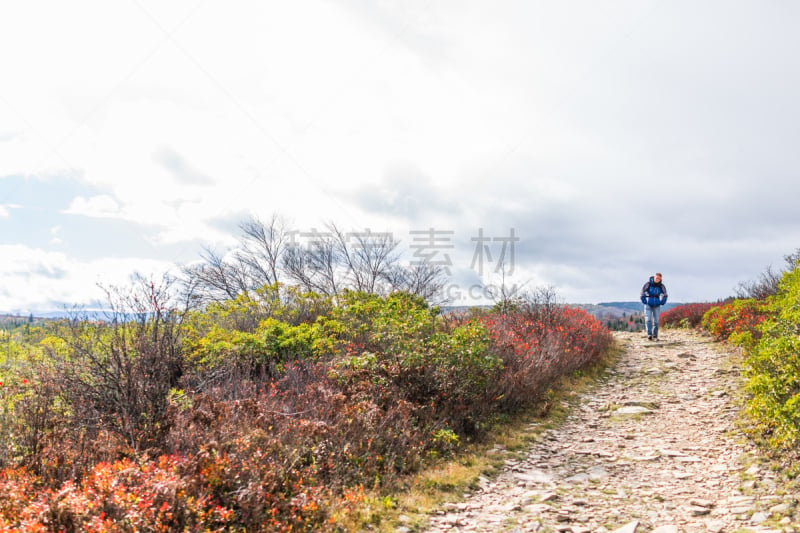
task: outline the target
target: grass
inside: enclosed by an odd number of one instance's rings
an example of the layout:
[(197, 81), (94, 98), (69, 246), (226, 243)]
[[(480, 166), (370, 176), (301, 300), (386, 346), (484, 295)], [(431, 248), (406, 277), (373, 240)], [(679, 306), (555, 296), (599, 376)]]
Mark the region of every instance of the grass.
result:
[[(401, 483), (401, 490), (387, 494), (367, 494), (365, 508), (345, 524), (341, 524), (344, 531), (362, 531), (366, 528), (379, 532), (395, 531), (397, 527), (403, 526), (411, 531), (421, 531), (427, 527), (429, 514), (447, 503), (459, 503), (479, 487), (481, 477), (492, 478), (501, 473), (507, 460), (522, 458), (531, 445), (540, 439), (543, 432), (558, 426), (574, 407), (578, 395), (602, 383), (606, 369), (617, 361), (626, 347), (616, 340), (604, 358), (592, 367), (577, 372), (571, 376), (563, 378), (553, 386), (544, 399), (532, 409), (497, 422), (483, 441), (464, 445), (461, 450), (448, 460), (441, 460), (427, 469)], [(391, 506), (379, 504), (387, 497), (395, 504)]]

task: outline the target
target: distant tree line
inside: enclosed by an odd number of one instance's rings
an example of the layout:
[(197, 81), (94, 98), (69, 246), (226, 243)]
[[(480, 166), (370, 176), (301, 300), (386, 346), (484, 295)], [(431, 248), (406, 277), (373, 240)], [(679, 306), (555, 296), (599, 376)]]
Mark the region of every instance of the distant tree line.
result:
[(633, 313), (630, 315), (623, 314), (623, 316), (619, 318), (610, 319), (606, 321), (607, 328), (612, 331), (638, 331), (644, 328), (644, 318), (642, 313)]

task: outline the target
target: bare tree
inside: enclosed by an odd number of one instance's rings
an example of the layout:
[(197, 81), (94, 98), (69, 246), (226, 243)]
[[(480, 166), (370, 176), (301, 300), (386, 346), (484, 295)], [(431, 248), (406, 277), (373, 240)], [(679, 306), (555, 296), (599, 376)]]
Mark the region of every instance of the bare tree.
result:
[(290, 240), (293, 233), (288, 230), (285, 219), (276, 214), (265, 222), (253, 217), (240, 224), (241, 236), (239, 248), (224, 255), (207, 248), (201, 253), (202, 262), (183, 268), (184, 280), (184, 292), (187, 300), (198, 304), (233, 299), (242, 294), (249, 295), (260, 287), (281, 282), (296, 284), (306, 290), (328, 295), (337, 295), (345, 288), (385, 295), (394, 290), (405, 290), (430, 300), (440, 296), (445, 283), (442, 267), (426, 264), (400, 267), (399, 243), (389, 232), (355, 231), (346, 232), (332, 222), (326, 223), (324, 231), (311, 233), (309, 242), (303, 246)]
[(185, 266), (182, 270), (184, 277), (184, 292), (188, 299), (202, 303), (213, 301), (222, 301), (235, 298), (240, 294), (248, 292), (252, 287), (247, 270), (247, 266), (239, 255), (235, 254), (227, 259), (222, 255), (209, 248), (204, 248), (201, 253), (202, 263)]
[(338, 254), (342, 261), (348, 285), (353, 289), (370, 293), (384, 293), (391, 289), (386, 286), (387, 277), (393, 265), (398, 262), (399, 256), (396, 251), (399, 242), (388, 232), (376, 233), (369, 230), (362, 232), (344, 232), (333, 223), (326, 225), (334, 239)]
[(282, 265), (285, 275), (292, 281), (298, 284), (306, 290), (333, 296), (338, 293), (340, 285), (339, 263), (341, 259), (336, 239), (331, 233), (315, 233), (313, 240), (305, 247), (294, 245), (287, 248), (282, 258)]
[(418, 262), (407, 266), (395, 265), (386, 273), (386, 278), (392, 290), (405, 291), (423, 298), (433, 304), (445, 303), (446, 299), (443, 292), (446, 282), (444, 267), (427, 262)]
[(253, 217), (245, 221), (239, 226), (243, 234), (241, 251), (238, 252), (240, 261), (249, 268), (249, 275), (256, 286), (280, 282), (281, 274), (281, 260), (290, 234), (285, 219), (277, 214), (273, 214), (267, 222), (263, 222), (257, 218)]
[(764, 299), (777, 293), (779, 284), (785, 272), (793, 270), (798, 267), (798, 261), (800, 261), (800, 247), (793, 252), (784, 256), (785, 268), (777, 271), (776, 272), (770, 264), (756, 279), (739, 283), (736, 289), (736, 296), (739, 298), (745, 298)]
[(62, 389), (62, 393), (78, 426), (92, 433), (101, 430), (110, 430), (121, 436), (136, 451), (149, 447), (158, 447), (168, 428), (166, 416), (169, 390), (177, 385), (182, 371), (180, 324), (185, 311), (173, 305), (172, 280), (166, 276), (158, 282), (136, 275), (131, 288), (105, 288), (110, 310), (104, 321), (90, 321), (81, 316), (71, 320), (63, 338), (69, 349), (67, 354), (51, 353)]

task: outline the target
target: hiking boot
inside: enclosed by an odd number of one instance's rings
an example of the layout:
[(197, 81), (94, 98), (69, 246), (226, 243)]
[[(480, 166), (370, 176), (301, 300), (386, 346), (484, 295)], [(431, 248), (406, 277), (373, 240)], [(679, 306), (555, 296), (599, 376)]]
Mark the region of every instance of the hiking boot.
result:
[(653, 336), (652, 335), (648, 335), (647, 339), (651, 341), (653, 340)]

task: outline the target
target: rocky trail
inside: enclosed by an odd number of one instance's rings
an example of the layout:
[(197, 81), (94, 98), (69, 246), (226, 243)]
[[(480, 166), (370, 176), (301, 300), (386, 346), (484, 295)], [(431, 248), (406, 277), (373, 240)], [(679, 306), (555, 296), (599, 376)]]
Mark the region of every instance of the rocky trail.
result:
[(616, 334), (625, 349), (621, 357), (590, 390), (582, 394), (564, 422), (541, 433), (536, 443), (517, 459), (507, 460), (502, 473), (494, 479), (481, 478), (480, 488), (462, 502), (449, 504), (431, 517), (429, 532), (462, 531), (557, 532), (580, 533), (642, 533), (764, 531), (798, 532), (800, 522), (799, 495), (787, 492), (778, 476), (758, 459), (758, 452), (736, 428), (738, 406), (731, 397), (741, 381), (738, 360), (708, 339), (694, 332), (667, 330), (659, 342), (649, 341), (639, 333)]

